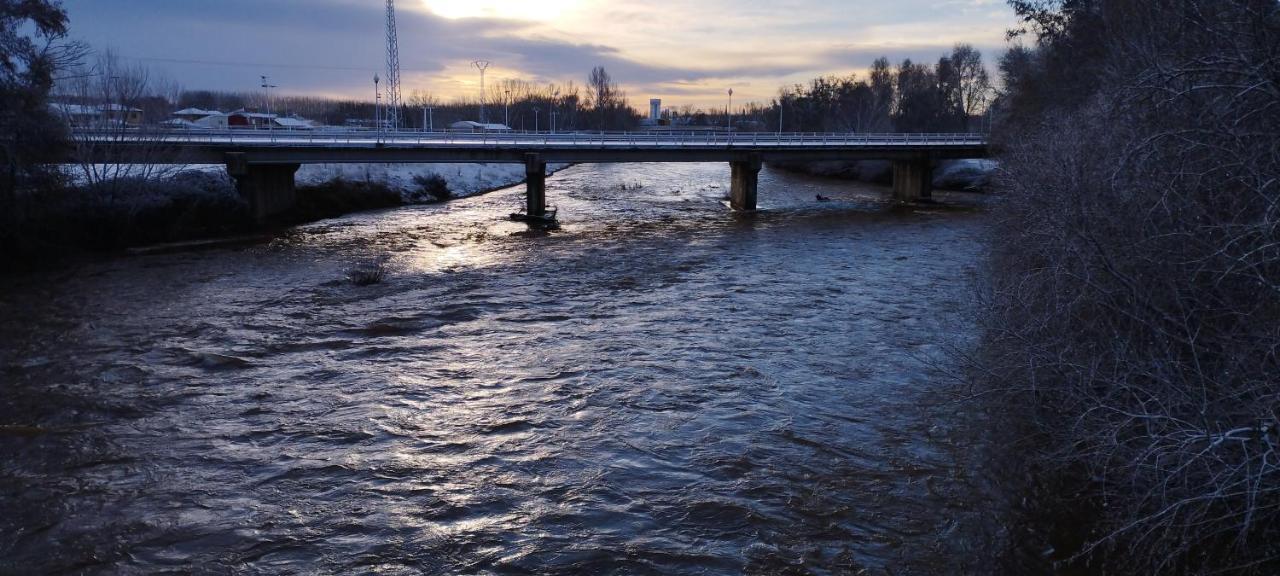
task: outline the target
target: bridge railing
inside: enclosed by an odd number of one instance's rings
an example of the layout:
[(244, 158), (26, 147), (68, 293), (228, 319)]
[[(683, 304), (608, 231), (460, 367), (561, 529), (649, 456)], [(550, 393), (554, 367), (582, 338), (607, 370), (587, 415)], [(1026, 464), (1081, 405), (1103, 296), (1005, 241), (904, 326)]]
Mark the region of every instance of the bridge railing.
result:
[(979, 146), (987, 144), (987, 135), (979, 133), (824, 133), (696, 131), (597, 132), (523, 132), (381, 131), (370, 129), (263, 130), (247, 129), (216, 130), (167, 129), (101, 130), (81, 129), (74, 131), (74, 137), (111, 142), (144, 142), (151, 143), (273, 146), (448, 146), (473, 147), (477, 145), (497, 147), (597, 148), (640, 147), (648, 148), (763, 147), (784, 148), (870, 146)]

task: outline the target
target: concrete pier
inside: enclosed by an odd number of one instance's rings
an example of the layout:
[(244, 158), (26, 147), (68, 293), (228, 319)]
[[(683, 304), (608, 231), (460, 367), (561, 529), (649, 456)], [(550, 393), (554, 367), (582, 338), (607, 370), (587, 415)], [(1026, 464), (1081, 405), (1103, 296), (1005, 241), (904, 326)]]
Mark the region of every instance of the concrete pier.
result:
[(544, 216), (546, 212), (546, 162), (537, 154), (525, 154), (526, 178), (527, 191), (526, 196), (526, 213), (531, 216)]
[(753, 154), (745, 160), (731, 162), (732, 180), (730, 198), (730, 205), (733, 210), (744, 211), (752, 211), (757, 209), (757, 200), (759, 173), (762, 167), (762, 157), (758, 154)]
[(270, 164), (249, 164), (242, 153), (229, 153), (226, 157), (226, 164), (229, 175), (233, 177), (238, 192), (249, 204), (251, 213), (256, 222), (262, 223), (293, 208), (296, 202), (295, 174), (301, 165), (294, 163)]
[(895, 201), (905, 203), (915, 202), (931, 198), (933, 174), (932, 159), (926, 156), (905, 160), (894, 160), (893, 165), (893, 193)]

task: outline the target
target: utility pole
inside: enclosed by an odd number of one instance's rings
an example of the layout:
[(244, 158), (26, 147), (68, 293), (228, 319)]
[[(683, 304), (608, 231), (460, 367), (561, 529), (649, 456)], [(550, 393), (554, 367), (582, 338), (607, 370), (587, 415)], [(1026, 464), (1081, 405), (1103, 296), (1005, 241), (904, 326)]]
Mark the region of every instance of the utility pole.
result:
[(480, 71), (481, 79), (480, 121), (483, 124), (487, 124), (486, 107), (485, 78), (485, 72), (491, 63), (487, 61), (477, 60), (471, 64)]
[(386, 33), (387, 51), (387, 112), (386, 117), (387, 123), (393, 131), (399, 129), (402, 100), (401, 91), (401, 80), (396, 19), (394, 0), (387, 0), (386, 4), (387, 18), (387, 29)]

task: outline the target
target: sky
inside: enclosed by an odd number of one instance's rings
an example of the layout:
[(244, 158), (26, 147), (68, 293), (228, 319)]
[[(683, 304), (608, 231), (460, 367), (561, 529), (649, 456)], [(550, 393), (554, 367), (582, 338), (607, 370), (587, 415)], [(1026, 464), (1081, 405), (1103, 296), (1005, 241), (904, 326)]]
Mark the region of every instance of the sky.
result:
[[(934, 62), (956, 42), (969, 42), (982, 50), (990, 66), (1005, 46), (1004, 33), (1015, 21), (1004, 0), (396, 0), (403, 92), (425, 91), (446, 101), (461, 95), (479, 97), (480, 76), (470, 62), (490, 60), (487, 82), (520, 79), (540, 84), (574, 82), (582, 86), (592, 66), (603, 65), (627, 93), (634, 107), (645, 109), (650, 98), (662, 98), (665, 106), (723, 107), (732, 88), (735, 103), (768, 102), (782, 87), (821, 75), (861, 73), (880, 55)], [(191, 90), (259, 91), (263, 74), (284, 94), (373, 99), (373, 74), (385, 74), (385, 0), (62, 0), (71, 20), (71, 36), (98, 49), (112, 49), (129, 62), (143, 65)]]

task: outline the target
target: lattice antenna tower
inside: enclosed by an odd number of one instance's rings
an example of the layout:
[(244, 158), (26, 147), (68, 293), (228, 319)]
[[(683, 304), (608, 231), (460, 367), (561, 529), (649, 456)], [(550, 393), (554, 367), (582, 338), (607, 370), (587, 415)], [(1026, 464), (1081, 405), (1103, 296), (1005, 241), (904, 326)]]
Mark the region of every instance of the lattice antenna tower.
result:
[(387, 55), (386, 118), (386, 122), (393, 130), (400, 129), (402, 99), (400, 66), (397, 29), (394, 0), (387, 0)]

